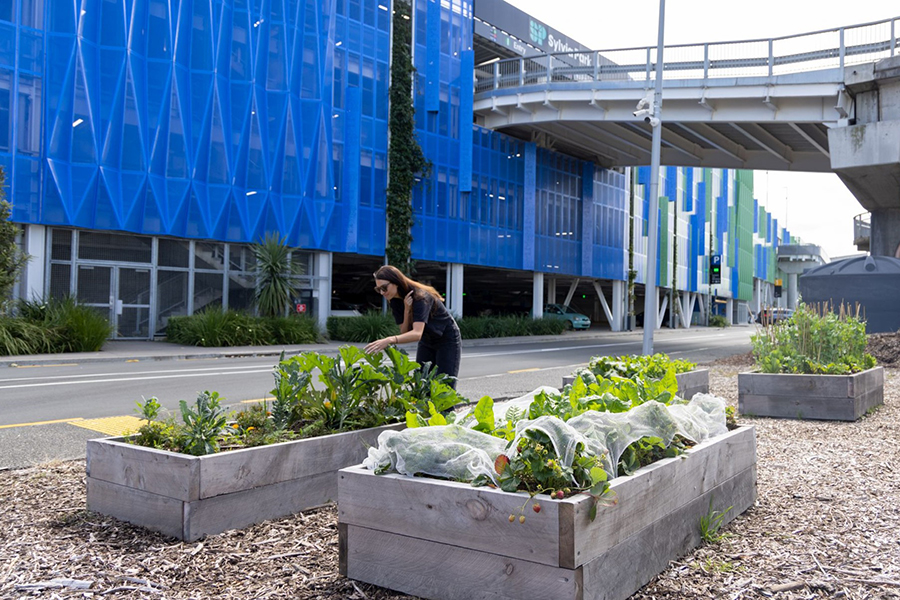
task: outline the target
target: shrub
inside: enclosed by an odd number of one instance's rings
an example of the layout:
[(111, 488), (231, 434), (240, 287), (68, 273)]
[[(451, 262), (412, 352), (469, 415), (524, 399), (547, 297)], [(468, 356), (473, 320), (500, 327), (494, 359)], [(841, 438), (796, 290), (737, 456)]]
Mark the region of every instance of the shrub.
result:
[(758, 369), (765, 373), (823, 374), (842, 374), (859, 372), (875, 366), (875, 358), (865, 352), (867, 340), (864, 321), (842, 304), (837, 313), (827, 304), (812, 307), (801, 303), (790, 318), (764, 328), (751, 338), (754, 358)]
[(565, 331), (565, 320), (545, 318), (535, 320), (526, 315), (509, 315), (494, 317), (465, 317), (457, 320), (462, 339), (471, 339), (501, 337), (510, 337), (536, 335), (557, 335)]
[(280, 344), (302, 344), (317, 343), (319, 335), (318, 323), (312, 317), (291, 315), (286, 317), (272, 317), (264, 319), (265, 325), (272, 335), (271, 343)]
[[(21, 354), (98, 351), (109, 337), (113, 330), (108, 320), (94, 309), (80, 304), (70, 297), (59, 299), (54, 298), (47, 300), (19, 301), (17, 307), (18, 317), (4, 319), (0, 324), (0, 350), (9, 354)], [(17, 336), (25, 343), (3, 342)]]
[(721, 315), (711, 315), (709, 318), (709, 327), (718, 327), (722, 328), (729, 327), (728, 321), (726, 317)]
[(399, 334), (399, 329), (392, 316), (383, 314), (377, 311), (369, 311), (365, 314), (357, 317), (329, 317), (326, 324), (329, 339), (358, 343), (366, 343), (378, 339)]

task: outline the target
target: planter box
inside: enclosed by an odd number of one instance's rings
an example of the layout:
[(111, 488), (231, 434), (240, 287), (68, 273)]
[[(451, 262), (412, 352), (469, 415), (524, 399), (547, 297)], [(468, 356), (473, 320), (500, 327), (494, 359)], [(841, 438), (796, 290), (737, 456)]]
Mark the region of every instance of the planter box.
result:
[(87, 441), (87, 509), (145, 527), (185, 541), (194, 541), (202, 537), (288, 515), (337, 499), (337, 471), (346, 466), (360, 463), (383, 429), (404, 429), (405, 423), (226, 452), (199, 457), (148, 448), (126, 443), (124, 438), (107, 438)]
[[(689, 400), (697, 393), (709, 393), (709, 369), (696, 369), (689, 372), (676, 374), (676, 378), (678, 382), (678, 395), (683, 398)], [(574, 375), (563, 376), (563, 386), (573, 383), (575, 379)]]
[(665, 459), (610, 482), (617, 495), (617, 505), (599, 508), (595, 521), (589, 521), (590, 498), (582, 494), (561, 500), (538, 499), (543, 511), (536, 515), (528, 502), (525, 523), (507, 521), (510, 514), (518, 514), (528, 495), (426, 478), (411, 478), (396, 474), (376, 475), (359, 465), (339, 471), (339, 544), (340, 572), (347, 577), (413, 595), (436, 600), (468, 600), (472, 598), (548, 600), (625, 599), (666, 568), (668, 563), (700, 543), (699, 520), (707, 514), (711, 498), (715, 510), (731, 507), (724, 520), (729, 521), (752, 505), (756, 497), (756, 440), (754, 427), (742, 427), (693, 448), (680, 457)]
[(881, 366), (851, 375), (809, 375), (752, 373), (740, 373), (738, 377), (739, 399), (738, 410), (742, 415), (804, 419), (855, 421), (874, 407), (883, 404), (884, 371)]

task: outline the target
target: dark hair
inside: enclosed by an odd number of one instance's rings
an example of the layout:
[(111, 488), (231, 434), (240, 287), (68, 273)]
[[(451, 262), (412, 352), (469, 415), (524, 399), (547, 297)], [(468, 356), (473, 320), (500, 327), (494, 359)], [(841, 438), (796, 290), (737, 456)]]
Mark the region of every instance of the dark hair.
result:
[(402, 298), (406, 296), (410, 291), (415, 291), (414, 298), (423, 299), (426, 294), (430, 294), (436, 301), (443, 302), (443, 300), (439, 293), (433, 287), (415, 281), (405, 276), (400, 270), (393, 266), (389, 265), (384, 265), (373, 274), (374, 278), (384, 280), (394, 284), (398, 287), (398, 295)]

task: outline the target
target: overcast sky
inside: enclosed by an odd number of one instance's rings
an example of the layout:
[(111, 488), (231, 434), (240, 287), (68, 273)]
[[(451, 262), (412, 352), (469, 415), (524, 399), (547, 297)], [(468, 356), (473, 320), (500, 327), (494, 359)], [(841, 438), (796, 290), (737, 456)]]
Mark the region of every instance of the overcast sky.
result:
[[(784, 36), (876, 21), (900, 16), (900, 4), (883, 0), (860, 0), (848, 5), (816, 1), (782, 0), (754, 0), (750, 3), (731, 0), (669, 0), (666, 4), (664, 39), (666, 45), (767, 38)], [(755, 196), (794, 235), (799, 235), (804, 242), (820, 244), (830, 257), (857, 253), (852, 238), (852, 219), (864, 210), (835, 174), (791, 173), (773, 171), (756, 171), (754, 175)], [(514, 5), (589, 48), (599, 50), (656, 45), (659, 8), (658, 0), (631, 0), (627, 2), (604, 2), (600, 0), (506, 0)], [(846, 10), (836, 11), (839, 6), (847, 6)]]

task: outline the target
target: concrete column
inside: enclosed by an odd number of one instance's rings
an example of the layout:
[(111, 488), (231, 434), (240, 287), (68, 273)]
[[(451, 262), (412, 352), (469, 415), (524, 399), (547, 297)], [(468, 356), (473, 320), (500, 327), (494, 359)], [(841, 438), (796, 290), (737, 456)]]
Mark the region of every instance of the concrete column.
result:
[(610, 323), (612, 331), (622, 331), (625, 327), (625, 316), (627, 312), (626, 282), (615, 280), (612, 283), (612, 307), (613, 321)]
[[(557, 287), (556, 285), (557, 281), (556, 277), (547, 277), (547, 299), (546, 304), (552, 304), (557, 302)], [(544, 274), (541, 274), (542, 279)]]
[(734, 302), (732, 298), (726, 298), (726, 309), (725, 314), (727, 321), (730, 325), (734, 325)]
[(30, 300), (40, 300), (47, 296), (45, 285), (46, 273), (46, 266), (49, 258), (46, 252), (46, 238), (47, 234), (46, 227), (41, 225), (25, 225), (24, 250), (31, 258), (26, 264), (22, 276), (22, 285), (21, 289), (23, 297)]
[(446, 297), (448, 310), (457, 318), (463, 317), (463, 300), (464, 278), (464, 265), (455, 263), (448, 263), (447, 270), (447, 274)]
[(322, 332), (325, 331), (327, 319), (331, 312), (332, 272), (332, 252), (316, 252), (314, 258), (315, 271), (314, 286), (312, 294), (316, 302), (316, 318)]
[[(533, 295), (532, 318), (537, 319), (543, 317), (544, 296), (544, 274), (540, 272), (534, 272), (533, 277)], [(555, 288), (555, 280), (551, 278), (550, 282), (551, 286)]]
[[(900, 258), (900, 208), (883, 208), (872, 211), (871, 216), (870, 252), (874, 256), (886, 256)], [(897, 194), (900, 196), (900, 189)]]
[(798, 274), (794, 273), (789, 273), (788, 275), (787, 308), (793, 309), (797, 308), (799, 291), (798, 286)]

